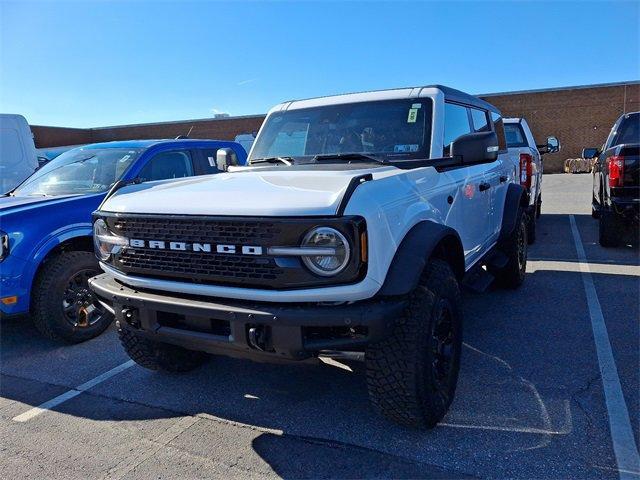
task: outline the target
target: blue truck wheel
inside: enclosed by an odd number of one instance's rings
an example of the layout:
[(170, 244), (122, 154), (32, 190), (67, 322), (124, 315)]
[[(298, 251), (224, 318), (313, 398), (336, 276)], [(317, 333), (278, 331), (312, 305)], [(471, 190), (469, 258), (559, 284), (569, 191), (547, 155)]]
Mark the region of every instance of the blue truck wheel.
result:
[(38, 275), (33, 290), (31, 310), (31, 317), (36, 327), (45, 337), (55, 340), (61, 340), (71, 343), (79, 343), (95, 337), (104, 331), (113, 320), (113, 316), (101, 306), (88, 286), (88, 279), (101, 273), (93, 254), (85, 251), (72, 251), (59, 253), (45, 263)]

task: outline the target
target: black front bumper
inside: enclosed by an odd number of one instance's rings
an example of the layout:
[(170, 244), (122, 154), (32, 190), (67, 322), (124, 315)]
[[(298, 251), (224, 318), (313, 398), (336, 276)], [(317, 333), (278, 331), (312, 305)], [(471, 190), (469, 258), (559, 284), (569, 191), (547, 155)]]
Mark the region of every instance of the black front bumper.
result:
[(252, 302), (188, 296), (164, 292), (137, 290), (120, 283), (108, 274), (102, 274), (89, 280), (90, 286), (101, 300), (114, 310), (115, 317), (122, 327), (135, 330), (147, 338), (177, 345), (193, 350), (249, 357), (266, 355), (301, 360), (314, 355), (323, 350), (363, 351), (367, 344), (378, 341), (387, 336), (406, 304), (401, 300), (369, 300), (350, 304), (332, 305)]

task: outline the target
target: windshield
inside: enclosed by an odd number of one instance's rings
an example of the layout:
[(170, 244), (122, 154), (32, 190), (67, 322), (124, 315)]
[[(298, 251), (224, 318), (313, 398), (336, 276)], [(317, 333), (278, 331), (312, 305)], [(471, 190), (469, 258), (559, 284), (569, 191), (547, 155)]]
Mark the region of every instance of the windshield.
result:
[(16, 196), (35, 196), (39, 195), (48, 196), (99, 193), (107, 190), (113, 183), (119, 179), (131, 164), (141, 153), (141, 149), (109, 148), (98, 149), (86, 148), (77, 148), (64, 153), (50, 162), (26, 180), (12, 194)]
[(317, 155), (341, 155), (349, 153), (357, 153), (378, 157), (386, 160), (412, 158), (428, 158), (431, 133), (431, 123), (432, 101), (427, 98), (416, 99), (381, 101), (333, 105), (273, 113), (268, 118), (252, 150), (250, 160), (276, 157), (293, 158), (297, 161), (311, 159)]

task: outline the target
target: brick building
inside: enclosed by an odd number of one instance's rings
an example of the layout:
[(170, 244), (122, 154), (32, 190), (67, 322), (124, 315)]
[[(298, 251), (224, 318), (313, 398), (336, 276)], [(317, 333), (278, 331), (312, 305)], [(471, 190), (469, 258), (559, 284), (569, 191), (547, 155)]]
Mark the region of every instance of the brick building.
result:
[[(579, 157), (582, 148), (588, 146), (598, 146), (603, 143), (614, 121), (624, 112), (640, 111), (640, 81), (616, 83), (478, 95), (499, 108), (506, 117), (525, 117), (532, 129), (536, 139), (541, 142), (549, 135), (556, 135), (562, 143), (562, 151), (556, 154), (545, 156), (545, 172), (561, 172), (565, 159)], [(170, 138), (189, 133), (191, 138), (208, 138), (231, 140), (238, 134), (256, 132), (264, 119), (264, 115), (243, 116), (129, 125), (84, 129), (41, 126), (32, 126), (37, 147), (46, 147), (129, 139)]]
[(566, 158), (579, 158), (583, 147), (598, 147), (603, 144), (614, 122), (622, 113), (640, 110), (640, 82), (632, 82), (513, 92), (479, 95), (482, 98), (498, 107), (505, 117), (525, 117), (529, 124), (537, 141), (541, 143), (550, 135), (556, 135), (561, 141), (562, 149), (559, 153), (545, 156), (545, 173), (561, 172)]

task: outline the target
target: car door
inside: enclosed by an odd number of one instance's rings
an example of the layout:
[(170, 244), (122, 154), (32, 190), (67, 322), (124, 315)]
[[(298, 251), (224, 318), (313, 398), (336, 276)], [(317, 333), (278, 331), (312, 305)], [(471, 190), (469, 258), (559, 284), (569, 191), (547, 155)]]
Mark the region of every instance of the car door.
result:
[[(456, 229), (461, 238), (465, 255), (465, 262), (467, 267), (479, 259), (484, 252), (489, 237), (491, 226), (491, 219), (489, 215), (490, 205), (490, 194), (486, 186), (485, 176), (486, 164), (475, 164), (453, 169), (447, 172), (455, 184), (456, 191), (453, 204), (456, 211), (454, 218)], [(452, 142), (458, 137), (472, 132), (471, 114), (468, 107), (460, 104), (445, 102), (444, 134), (444, 156), (449, 156)]]
[(159, 152), (149, 159), (147, 163), (143, 166), (138, 176), (147, 181), (184, 178), (195, 175), (194, 163), (190, 150), (177, 149)]

